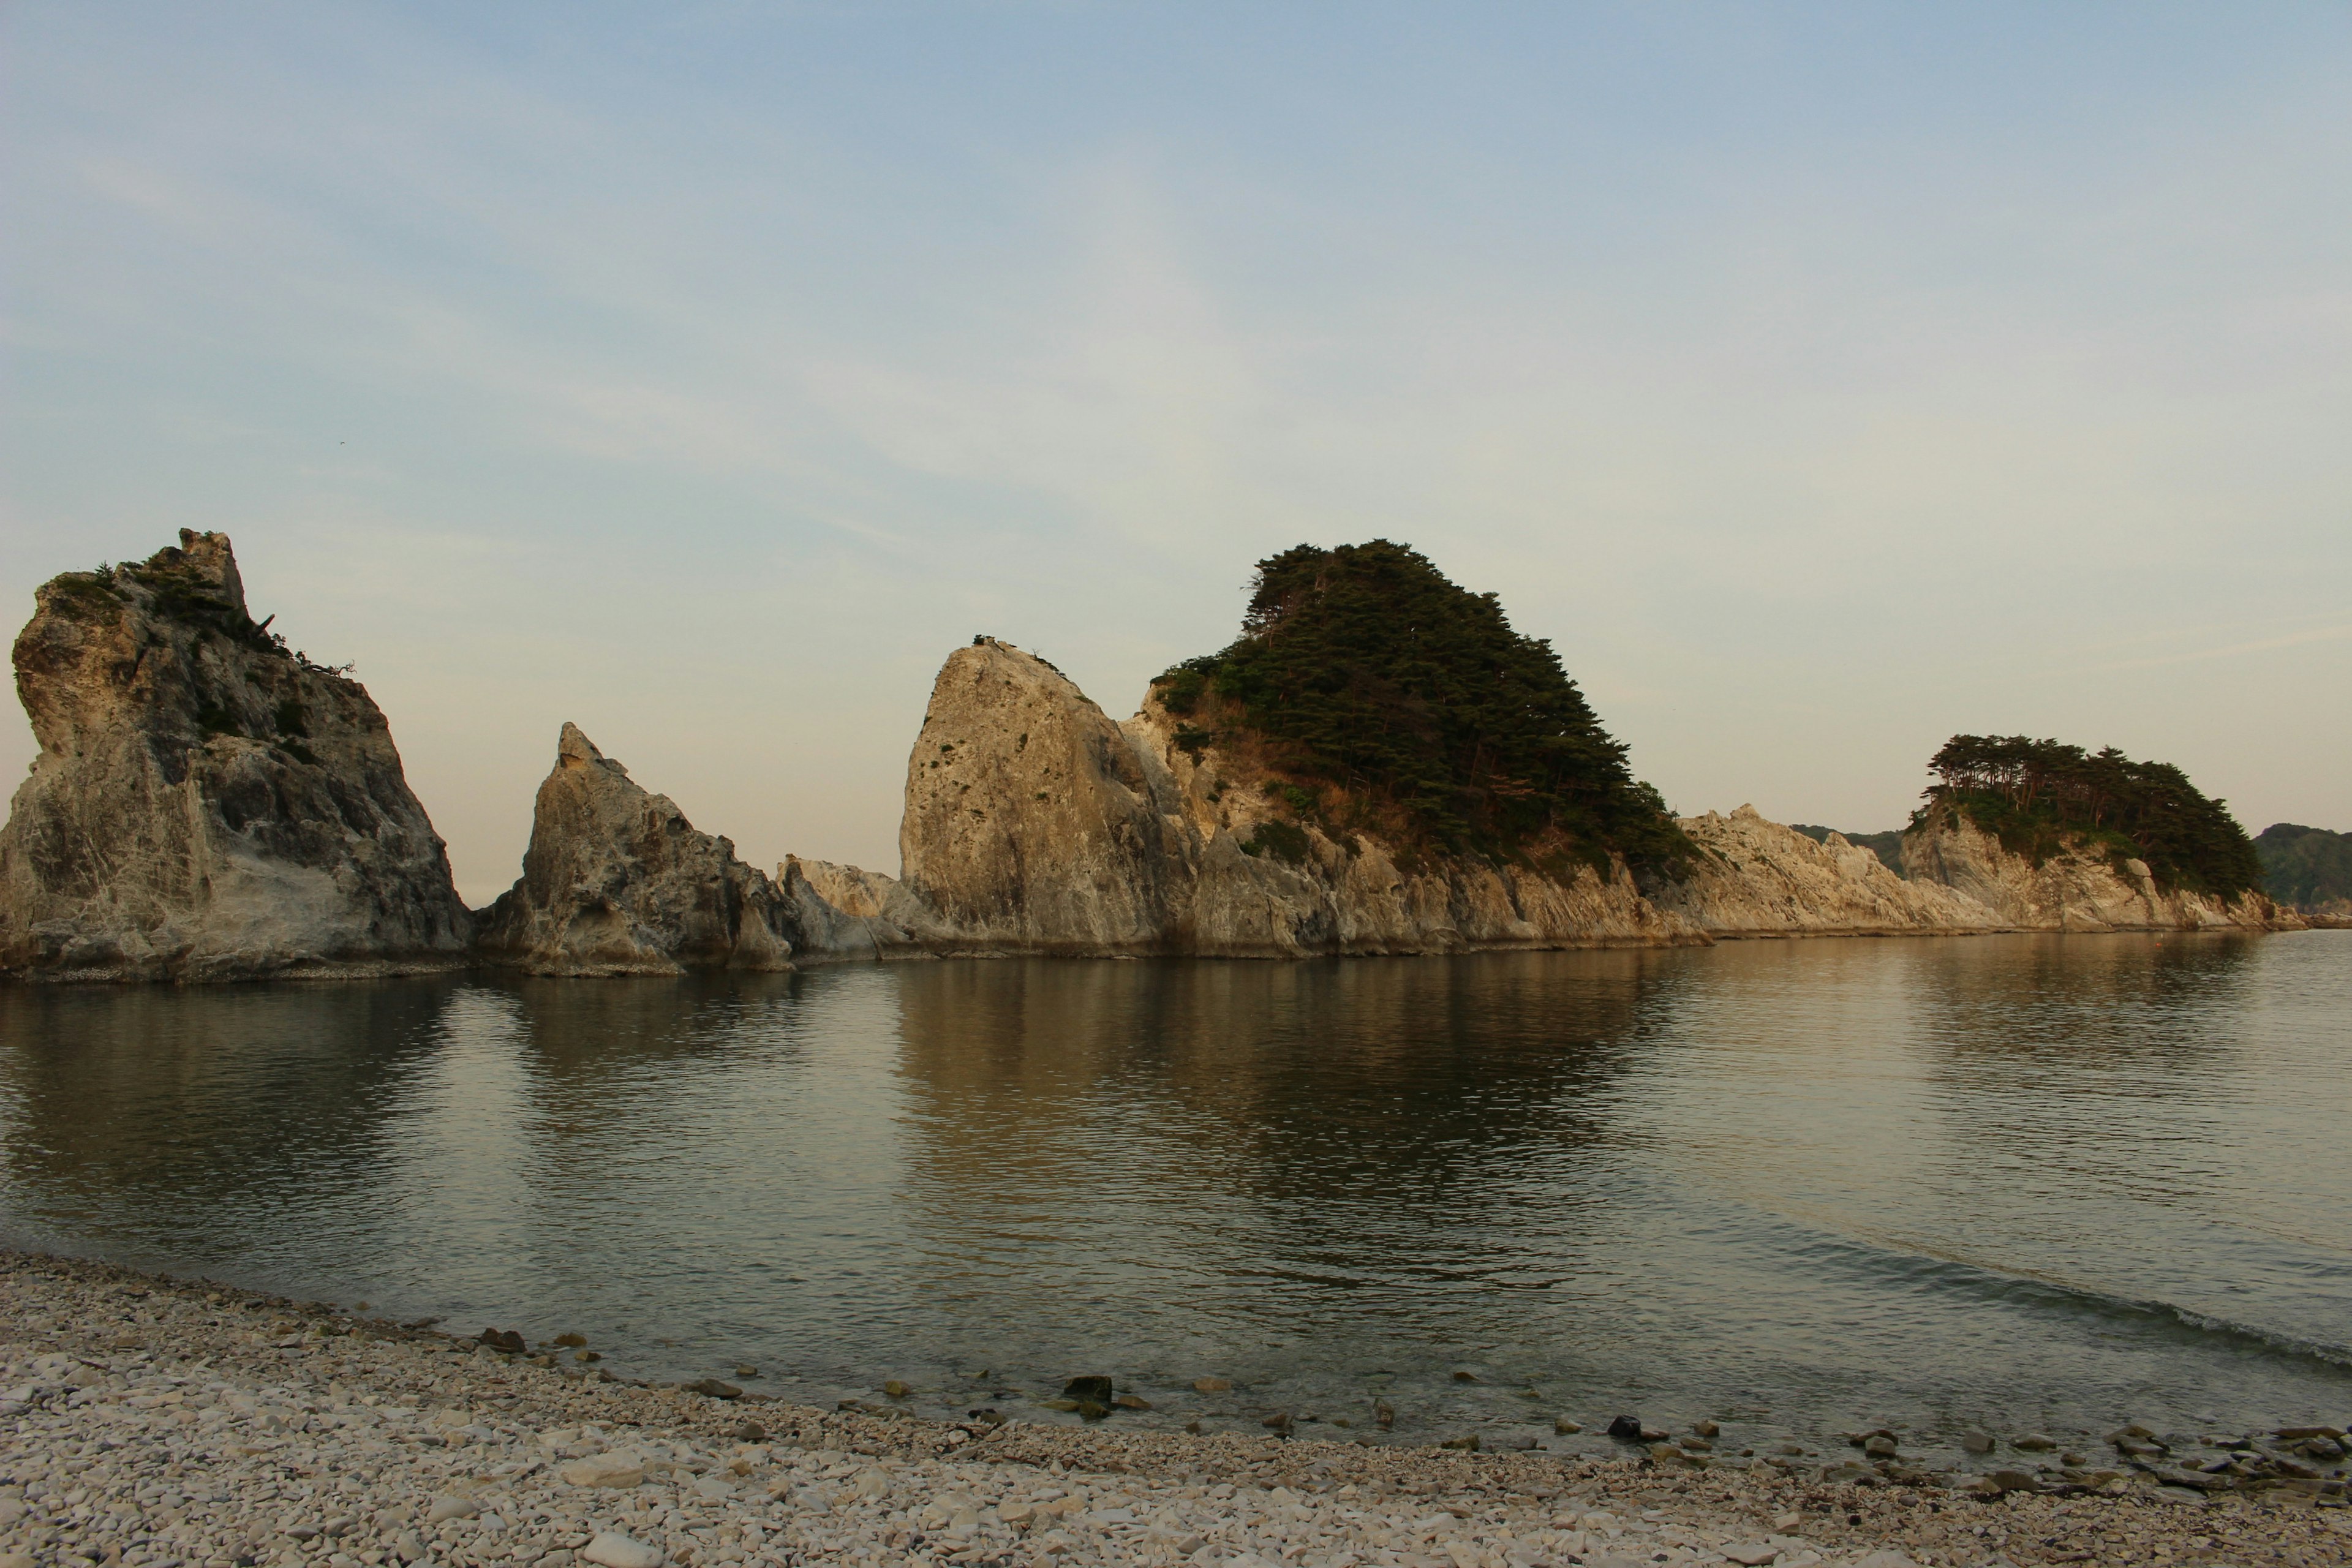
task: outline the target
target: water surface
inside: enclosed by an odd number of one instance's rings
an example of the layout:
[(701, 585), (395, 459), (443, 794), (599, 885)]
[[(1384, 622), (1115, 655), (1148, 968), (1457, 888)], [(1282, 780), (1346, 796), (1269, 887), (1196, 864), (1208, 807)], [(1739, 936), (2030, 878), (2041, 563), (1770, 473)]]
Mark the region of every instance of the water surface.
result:
[[(758, 1365), (757, 1389), (831, 1403), (902, 1378), (931, 1414), (990, 1404), (1024, 1417), (1074, 1373), (1110, 1372), (1157, 1406), (1118, 1421), (1249, 1427), (1281, 1409), (1366, 1435), (1375, 1398), (1396, 1406), (1399, 1440), (1553, 1435), (1550, 1418), (1724, 1419), (1742, 1442), (1890, 1424), (1937, 1450), (1970, 1423), (2096, 1432), (2135, 1416), (2189, 1431), (2352, 1416), (2351, 932), (1745, 942), (1702, 950), (1273, 963), (955, 962), (677, 981), (441, 980), (215, 988), (36, 988), (0, 992), (0, 1228), (28, 1244), (544, 1338), (581, 1331), (624, 1373), (676, 1378)], [(1230, 1395), (1190, 1391), (1207, 1373), (1235, 1380)]]

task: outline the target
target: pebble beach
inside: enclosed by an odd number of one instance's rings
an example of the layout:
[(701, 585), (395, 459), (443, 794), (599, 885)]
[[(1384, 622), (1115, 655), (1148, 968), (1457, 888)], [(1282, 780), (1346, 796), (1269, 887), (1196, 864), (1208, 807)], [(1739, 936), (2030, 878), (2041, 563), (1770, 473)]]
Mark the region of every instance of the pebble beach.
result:
[(2047, 1563), (2339, 1564), (2352, 1560), (2352, 1517), (2337, 1489), (2314, 1484), (2220, 1496), (2134, 1482), (2064, 1492), (1894, 1483), (1849, 1463), (1807, 1472), (1725, 1468), (1632, 1450), (1621, 1459), (1161, 1432), (997, 1418), (951, 1426), (860, 1409), (821, 1411), (716, 1389), (637, 1385), (576, 1359), (517, 1354), (464, 1337), (239, 1289), (37, 1255), (0, 1254), (0, 1568), (640, 1568), (817, 1564), (1298, 1564), (1302, 1568), (1595, 1568), (1724, 1563), (1880, 1568)]

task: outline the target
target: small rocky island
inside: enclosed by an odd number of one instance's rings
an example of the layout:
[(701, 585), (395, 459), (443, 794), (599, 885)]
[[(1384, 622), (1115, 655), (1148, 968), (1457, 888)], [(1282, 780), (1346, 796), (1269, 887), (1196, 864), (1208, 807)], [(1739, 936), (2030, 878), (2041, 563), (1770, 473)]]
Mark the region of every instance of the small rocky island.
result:
[(146, 562), (53, 578), (14, 647), (17, 686), (42, 749), (0, 832), (0, 975), (21, 980), (205, 980), (393, 973), (485, 963), (554, 975), (659, 974), (879, 957), (1037, 954), (1281, 957), (1704, 943), (1727, 937), (2296, 926), (2262, 890), (2263, 865), (2242, 830), (2174, 769), (2047, 742), (1957, 736), (1932, 764), (1939, 781), (1900, 843), (1904, 875), (1837, 833), (1811, 836), (1740, 810), (1678, 818), (1639, 780), (1548, 644), (1516, 633), (1495, 597), (1458, 588), (1417, 552), (1389, 542), (1290, 550), (1261, 563), (1242, 632), (1224, 650), (1171, 668), (1120, 723), (1043, 658), (982, 636), (946, 659), (908, 763), (899, 878), (795, 857), (769, 877), (564, 724), (516, 886), (478, 916), (460, 903), (441, 842), (404, 780), (387, 722), (349, 672), (314, 665), (250, 617), (228, 539), (186, 532)]
[(406, 783), (385, 717), (348, 672), (312, 664), (250, 616), (228, 538), (183, 531), (179, 542), (138, 563), (59, 575), (37, 590), (36, 613), (13, 645), (16, 685), (40, 750), (0, 832), (0, 974), (52, 979), (206, 981), (386, 973), (458, 966), (471, 961), (472, 919), (455, 890), (444, 846)]

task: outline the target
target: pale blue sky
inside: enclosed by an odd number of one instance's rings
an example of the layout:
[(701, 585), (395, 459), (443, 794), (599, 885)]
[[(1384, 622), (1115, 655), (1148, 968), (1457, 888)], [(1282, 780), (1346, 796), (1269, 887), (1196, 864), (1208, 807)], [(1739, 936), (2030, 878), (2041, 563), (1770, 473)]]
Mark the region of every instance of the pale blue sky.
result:
[[(1231, 637), (1253, 560), (1299, 541), (1408, 540), (1549, 638), (1671, 802), (1876, 829), (1901, 822), (1932, 748), (1955, 730), (2044, 732), (2179, 762), (2250, 824), (2352, 819), (2352, 12), (2344, 7), (1565, 5), (131, 5), (13, 3), (0, 8), (0, 321), (6, 354), (0, 605), (58, 570), (148, 553), (183, 526), (231, 531), (260, 613), (319, 658), (356, 660), (477, 902), (515, 876), (534, 790), (566, 718), (760, 864), (790, 850), (892, 868), (904, 759), (938, 662), (980, 630), (1039, 649), (1122, 717), (1158, 668)], [(6, 777), (32, 755), (22, 721), (0, 729)]]

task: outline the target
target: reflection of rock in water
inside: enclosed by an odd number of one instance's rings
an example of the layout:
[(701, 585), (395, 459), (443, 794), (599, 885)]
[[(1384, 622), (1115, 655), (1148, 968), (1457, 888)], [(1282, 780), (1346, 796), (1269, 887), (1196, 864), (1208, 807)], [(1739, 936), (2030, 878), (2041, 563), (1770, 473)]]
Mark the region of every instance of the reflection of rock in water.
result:
[(398, 1133), (384, 1111), (430, 1068), (441, 1050), (441, 1024), (461, 985), (452, 980), (421, 979), (262, 991), (140, 988), (98, 993), (0, 987), (0, 1037), (34, 1047), (0, 1055), (18, 1118), (5, 1142), (10, 1180), (26, 1189), (19, 1210), (62, 1205), (137, 1215), (152, 1233), (167, 1236), (184, 1222), (203, 1230), (199, 1214), (241, 1205), (245, 1194), (288, 1188), (317, 1190), (373, 1170)]
[(755, 1026), (760, 1010), (790, 999), (807, 986), (807, 976), (787, 972), (616, 978), (611, 984), (582, 985), (562, 979), (522, 978), (497, 988), (522, 1045), (529, 1071), (552, 1088), (571, 1085), (590, 1088), (607, 1072), (657, 1066), (691, 1069), (695, 1058), (740, 1045), (746, 1026)]
[[(898, 974), (903, 1072), (911, 1101), (910, 1175), (936, 1239), (971, 1259), (1045, 1247), (1062, 1266), (1090, 1254), (1103, 1268), (1145, 1255), (1202, 1283), (1253, 1274), (1379, 1279), (1453, 1255), (1483, 1276), (1507, 1269), (1526, 1241), (1497, 1223), (1509, 1184), (1538, 1174), (1567, 1181), (1615, 1152), (1603, 1096), (1626, 1062), (1629, 1038), (1675, 956), (1641, 952), (1501, 954), (1419, 963), (1296, 964), (998, 963), (912, 967)], [(1554, 1256), (1562, 1238), (1549, 1235), (1538, 1247)]]

